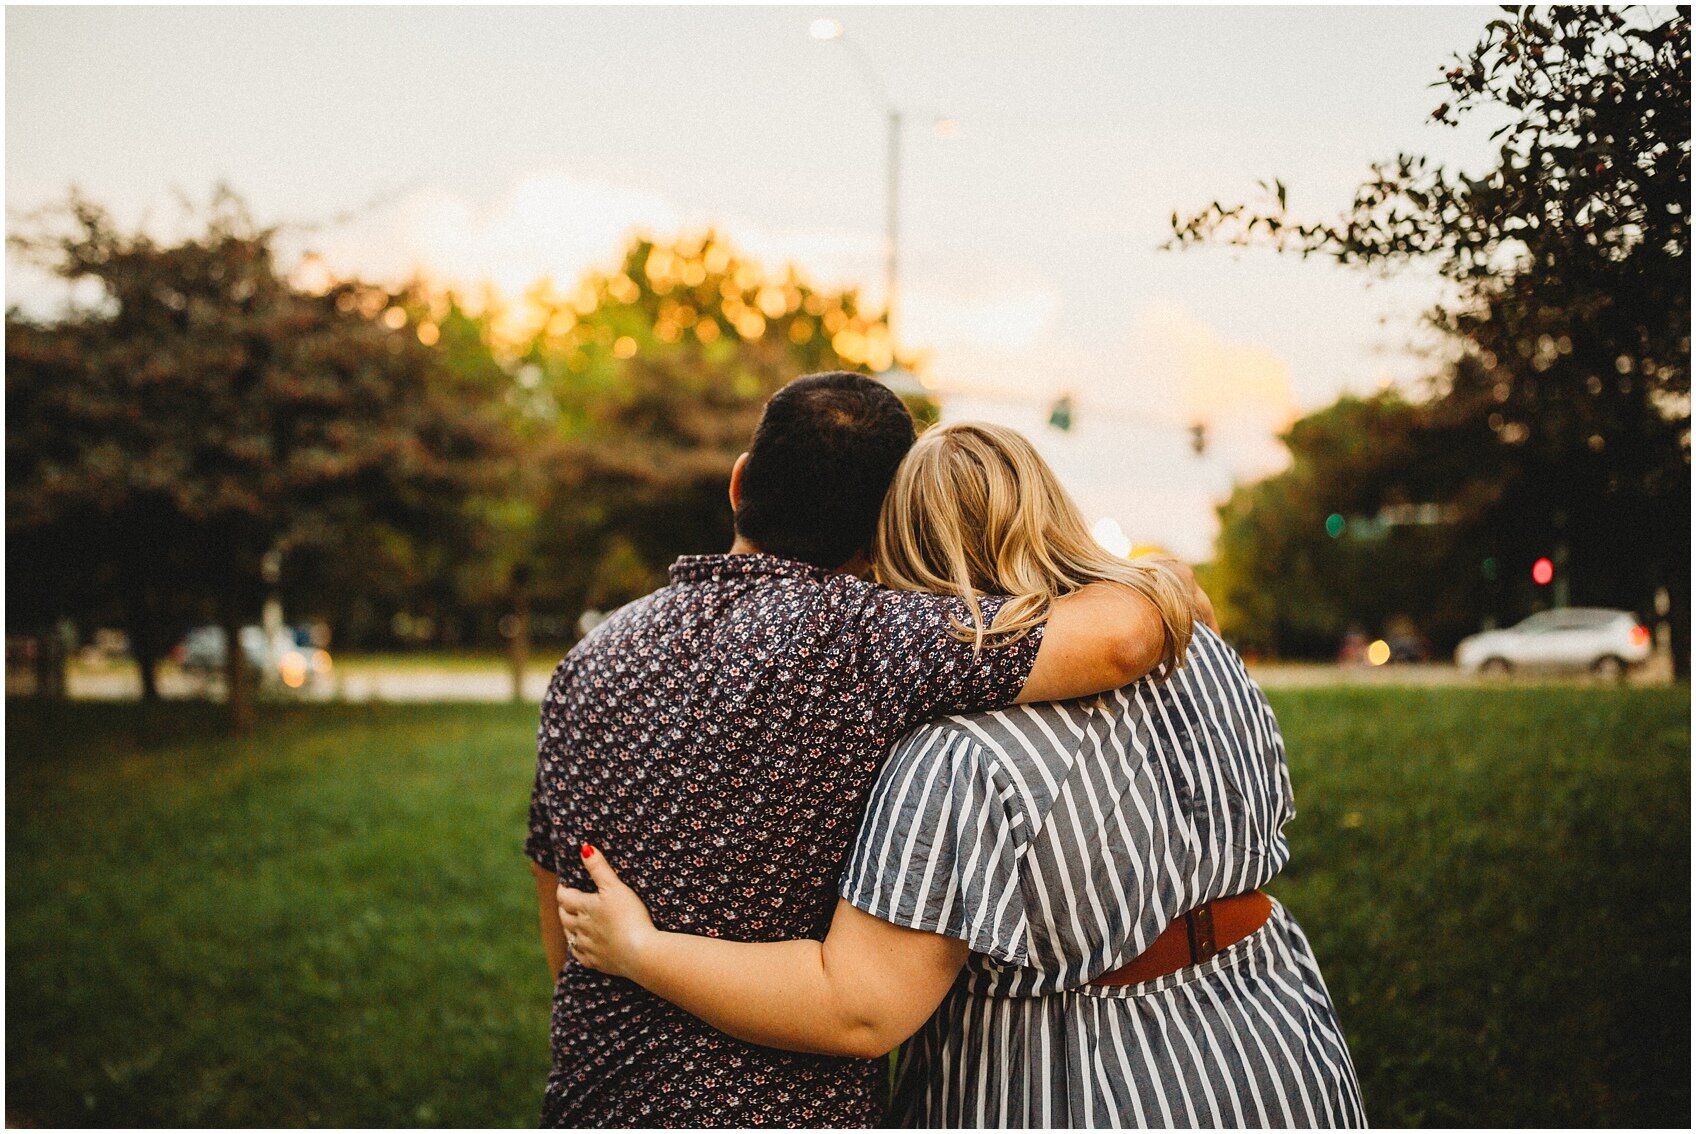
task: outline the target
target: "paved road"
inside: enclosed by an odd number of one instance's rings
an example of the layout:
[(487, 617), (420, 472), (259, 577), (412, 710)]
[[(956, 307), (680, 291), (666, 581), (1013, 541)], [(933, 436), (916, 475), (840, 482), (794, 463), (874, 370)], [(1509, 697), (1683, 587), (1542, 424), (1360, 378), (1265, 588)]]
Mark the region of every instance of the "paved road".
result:
[[(303, 699), (321, 701), (454, 701), (503, 702), (511, 699), (512, 685), (509, 671), (497, 666), (481, 668), (458, 665), (436, 669), (414, 666), (385, 670), (356, 665), (345, 666), (332, 680), (300, 694)], [(1378, 667), (1291, 663), (1250, 664), (1250, 672), (1265, 688), (1359, 685), (1465, 686), (1506, 683), (1515, 679), (1488, 679), (1464, 673), (1449, 664), (1395, 665)], [(139, 678), (133, 666), (118, 664), (106, 669), (72, 667), (67, 689), (72, 699), (133, 700), (140, 696)], [(168, 669), (160, 676), (160, 693), (167, 698), (204, 697), (222, 690), (219, 682), (210, 683)], [(525, 701), (539, 704), (551, 675), (552, 659), (528, 670), (524, 684)], [(1632, 683), (1663, 683), (1670, 680), (1670, 667), (1657, 658), (1631, 676)]]
[[(479, 669), (446, 668), (438, 670), (409, 667), (390, 671), (359, 671), (340, 673), (293, 696), (312, 701), (451, 701), (504, 702), (512, 697), (511, 673), (501, 668)], [(73, 699), (118, 700), (139, 698), (141, 681), (133, 667), (116, 666), (105, 670), (72, 670), (68, 680), (68, 693)], [(222, 680), (207, 680), (167, 670), (159, 676), (160, 695), (166, 699), (221, 696)], [(524, 685), (525, 700), (540, 704), (551, 675), (551, 668), (536, 668), (527, 673)]]

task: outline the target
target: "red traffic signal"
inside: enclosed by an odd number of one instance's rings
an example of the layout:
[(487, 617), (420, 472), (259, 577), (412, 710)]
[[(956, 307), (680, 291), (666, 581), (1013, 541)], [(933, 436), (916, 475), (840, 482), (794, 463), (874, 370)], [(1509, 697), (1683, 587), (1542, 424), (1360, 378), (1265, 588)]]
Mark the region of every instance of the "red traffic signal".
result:
[(1554, 566), (1551, 560), (1545, 556), (1536, 560), (1532, 567), (1531, 573), (1534, 582), (1540, 586), (1546, 586), (1552, 582), (1554, 575)]

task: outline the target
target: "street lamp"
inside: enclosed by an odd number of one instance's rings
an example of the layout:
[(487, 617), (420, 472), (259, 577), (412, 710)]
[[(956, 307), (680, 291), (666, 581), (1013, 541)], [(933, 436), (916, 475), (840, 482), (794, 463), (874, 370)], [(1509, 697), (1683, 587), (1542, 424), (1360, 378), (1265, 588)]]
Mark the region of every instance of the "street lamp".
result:
[[(885, 322), (888, 328), (892, 352), (897, 341), (896, 313), (898, 290), (900, 143), (903, 113), (893, 102), (880, 72), (856, 41), (850, 38), (841, 22), (830, 17), (813, 20), (810, 26), (811, 37), (821, 41), (838, 41), (848, 50), (874, 101), (884, 112), (887, 132), (887, 171), (885, 251)], [(956, 137), (960, 131), (959, 123), (954, 119), (938, 117), (934, 126), (940, 137)]]

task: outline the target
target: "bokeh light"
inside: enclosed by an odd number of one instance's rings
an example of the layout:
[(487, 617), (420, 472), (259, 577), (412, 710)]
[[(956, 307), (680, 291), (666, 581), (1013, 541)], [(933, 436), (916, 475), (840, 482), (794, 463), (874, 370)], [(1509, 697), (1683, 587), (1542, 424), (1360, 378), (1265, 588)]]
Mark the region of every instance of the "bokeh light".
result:
[(1554, 567), (1552, 561), (1546, 557), (1541, 557), (1534, 563), (1531, 572), (1533, 580), (1538, 586), (1545, 586), (1552, 582), (1554, 574)]
[(1372, 642), (1368, 647), (1366, 653), (1366, 660), (1373, 666), (1381, 666), (1387, 664), (1391, 657), (1391, 649), (1386, 641), (1380, 639)]
[(297, 689), (305, 684), (308, 669), (306, 657), (298, 651), (290, 650), (281, 655), (278, 661), (279, 672), (282, 680), (288, 688)]
[(1132, 546), (1130, 538), (1123, 530), (1118, 520), (1110, 517), (1103, 517), (1092, 527), (1092, 535), (1101, 546), (1114, 555), (1123, 557), (1128, 556)]

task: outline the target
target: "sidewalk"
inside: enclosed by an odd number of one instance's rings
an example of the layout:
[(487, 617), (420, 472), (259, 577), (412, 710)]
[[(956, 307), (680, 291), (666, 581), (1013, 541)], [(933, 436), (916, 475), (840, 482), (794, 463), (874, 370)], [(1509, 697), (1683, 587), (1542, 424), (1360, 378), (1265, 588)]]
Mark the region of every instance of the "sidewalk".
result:
[[(509, 669), (498, 663), (485, 668), (456, 665), (437, 669), (409, 666), (387, 670), (351, 666), (334, 674), (330, 680), (286, 696), (290, 699), (321, 702), (442, 701), (504, 702), (511, 699), (512, 681)], [(90, 669), (72, 665), (66, 685), (70, 698), (80, 700), (133, 700), (140, 697), (140, 674), (133, 664), (118, 662), (106, 668)], [(222, 697), (222, 680), (208, 680), (167, 668), (158, 675), (159, 692), (163, 699)], [(554, 659), (529, 668), (524, 681), (525, 700), (539, 704), (548, 686)]]

